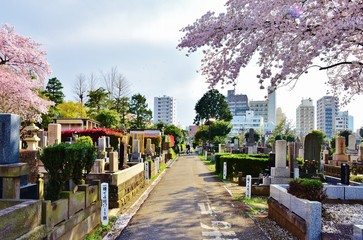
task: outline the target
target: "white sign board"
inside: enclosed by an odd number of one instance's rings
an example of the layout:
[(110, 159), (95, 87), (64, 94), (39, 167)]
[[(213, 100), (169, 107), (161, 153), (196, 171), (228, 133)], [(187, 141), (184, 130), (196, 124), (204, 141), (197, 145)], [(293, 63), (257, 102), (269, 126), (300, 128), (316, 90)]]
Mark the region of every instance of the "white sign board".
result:
[(101, 209), (101, 221), (102, 225), (108, 225), (108, 204), (108, 183), (102, 183), (101, 186), (101, 204), (102, 202)]
[(157, 175), (159, 173), (160, 163), (160, 159), (161, 158), (157, 157), (154, 162), (155, 164), (155, 174)]
[(227, 162), (224, 162), (223, 167), (223, 179), (225, 180), (227, 176)]
[(246, 178), (246, 199), (250, 199), (251, 197), (251, 175), (247, 175)]
[(145, 167), (145, 180), (148, 184), (149, 180), (149, 163), (147, 160), (144, 164), (146, 165), (144, 165)]

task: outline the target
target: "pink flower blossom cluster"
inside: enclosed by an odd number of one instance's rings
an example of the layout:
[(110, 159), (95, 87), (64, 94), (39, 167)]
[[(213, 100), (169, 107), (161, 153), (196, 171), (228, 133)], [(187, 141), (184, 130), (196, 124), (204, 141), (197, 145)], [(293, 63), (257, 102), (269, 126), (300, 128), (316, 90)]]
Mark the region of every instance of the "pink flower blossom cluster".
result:
[(195, 22), (181, 30), (185, 34), (178, 45), (178, 49), (188, 49), (188, 54), (202, 48), (204, 56), (202, 60), (201, 73), (206, 76), (211, 88), (219, 83), (224, 84), (235, 83), (242, 68), (246, 67), (254, 56), (258, 56), (257, 65), (261, 68), (257, 78), (262, 89), (269, 85), (274, 89), (284, 84), (294, 84), (297, 79), (311, 67), (316, 66), (320, 70), (325, 70), (329, 79), (327, 83), (331, 88), (331, 93), (343, 97), (342, 102), (347, 104), (352, 96), (363, 93), (363, 0), (336, 0), (332, 1), (316, 0), (293, 1), (287, 0), (228, 0), (225, 5), (226, 11), (218, 15), (210, 11)]
[(9, 25), (5, 25), (0, 28), (0, 112), (18, 114), (22, 117), (22, 121), (30, 120), (41, 121), (40, 114), (48, 112), (48, 107), (53, 103), (39, 97), (39, 91), (43, 89), (45, 77), (50, 74), (50, 67), (45, 58), (47, 53), (40, 49), (40, 45), (29, 38), (24, 37), (16, 33), (14, 28)]

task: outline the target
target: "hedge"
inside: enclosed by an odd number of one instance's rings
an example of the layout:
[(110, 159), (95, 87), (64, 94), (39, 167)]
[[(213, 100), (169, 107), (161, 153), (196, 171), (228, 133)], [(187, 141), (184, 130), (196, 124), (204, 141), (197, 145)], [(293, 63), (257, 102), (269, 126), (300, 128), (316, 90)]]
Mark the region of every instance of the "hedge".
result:
[(61, 132), (62, 136), (62, 142), (66, 142), (73, 134), (77, 134), (79, 137), (83, 136), (87, 136), (91, 137), (94, 143), (98, 143), (98, 138), (105, 136), (110, 137), (110, 145), (115, 149), (117, 149), (118, 141), (119, 138), (122, 138), (123, 134), (119, 132), (106, 128), (98, 128), (96, 129), (75, 130), (65, 130)]
[(262, 173), (268, 168), (269, 154), (218, 154), (218, 157), (216, 153), (216, 174), (221, 174), (223, 167), (225, 161), (227, 164), (227, 179), (231, 180), (232, 178), (237, 176), (238, 172), (242, 172), (243, 176), (250, 175), (256, 177), (261, 173)]

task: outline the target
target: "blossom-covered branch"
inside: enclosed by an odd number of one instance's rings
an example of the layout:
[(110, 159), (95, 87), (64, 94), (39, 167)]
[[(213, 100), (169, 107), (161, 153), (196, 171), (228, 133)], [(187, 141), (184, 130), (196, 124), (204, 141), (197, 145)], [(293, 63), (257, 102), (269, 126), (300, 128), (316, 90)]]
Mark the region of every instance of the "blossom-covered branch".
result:
[(257, 79), (263, 89), (267, 83), (274, 88), (294, 81), (308, 68), (314, 64), (325, 65), (321, 70), (325, 70), (329, 79), (327, 83), (331, 88), (333, 93), (346, 96), (343, 101), (347, 101), (356, 94), (361, 94), (363, 91), (360, 87), (363, 81), (362, 69), (363, 55), (363, 33), (363, 0), (344, 0), (324, 1), (308, 0), (300, 1), (278, 0), (230, 0), (226, 2), (226, 11), (218, 15), (209, 11), (194, 23), (182, 29), (185, 34), (178, 46), (180, 50), (186, 48), (189, 54), (203, 48), (204, 56), (202, 60), (201, 73), (207, 77), (207, 81), (212, 87), (219, 83), (235, 83), (241, 70), (248, 65), (254, 55), (258, 55), (257, 63), (260, 69)]

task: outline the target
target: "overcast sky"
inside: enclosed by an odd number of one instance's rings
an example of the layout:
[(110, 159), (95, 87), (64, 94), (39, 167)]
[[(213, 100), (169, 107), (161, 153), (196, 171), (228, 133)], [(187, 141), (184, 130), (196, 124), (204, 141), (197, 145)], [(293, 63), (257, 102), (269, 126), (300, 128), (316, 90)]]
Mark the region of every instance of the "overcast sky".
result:
[[(131, 94), (139, 93), (146, 97), (149, 108), (153, 111), (153, 101), (154, 97), (166, 95), (177, 99), (177, 116), (182, 125), (191, 125), (195, 116), (194, 106), (208, 89), (204, 78), (195, 71), (199, 70), (201, 55), (195, 54), (190, 57), (185, 56), (186, 51), (179, 52), (176, 47), (182, 35), (179, 30), (183, 27), (193, 23), (196, 19), (209, 10), (219, 12), (224, 10), (224, 0), (140, 0), (126, 1), (64, 0), (60, 1), (38, 0), (27, 1), (21, 0), (2, 1), (0, 20), (1, 25), (7, 23), (14, 26), (17, 32), (22, 35), (27, 36), (42, 44), (42, 48), (48, 52), (48, 59), (53, 72), (49, 78), (56, 77), (62, 82), (67, 100), (75, 100), (73, 89), (78, 75), (83, 73), (87, 76), (92, 73), (99, 76), (100, 71), (107, 72), (114, 66), (125, 76), (130, 85)], [(326, 87), (322, 84), (326, 79), (325, 75), (317, 70), (313, 70), (301, 78), (295, 87), (291, 92), (287, 87), (277, 90), (277, 105), (294, 123), (296, 109), (302, 98), (312, 98), (315, 106), (317, 100), (326, 94)], [(240, 77), (236, 89), (237, 94), (247, 94), (250, 100), (263, 100), (266, 92), (259, 89), (258, 81), (255, 76), (259, 73), (252, 62), (249, 67), (241, 71)], [(361, 127), (363, 123), (363, 116), (362, 111), (363, 97), (359, 96), (351, 104), (342, 110), (348, 110), (350, 115), (353, 115), (355, 128)], [(224, 94), (233, 86), (227, 86), (219, 90)], [(100, 86), (103, 80), (99, 80)]]

